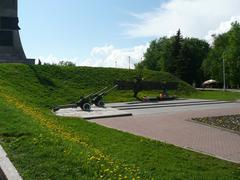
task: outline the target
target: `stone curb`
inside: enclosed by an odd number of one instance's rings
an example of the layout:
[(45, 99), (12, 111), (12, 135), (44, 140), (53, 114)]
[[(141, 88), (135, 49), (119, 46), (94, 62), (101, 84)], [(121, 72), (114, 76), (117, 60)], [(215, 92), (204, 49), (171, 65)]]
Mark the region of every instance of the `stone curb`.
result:
[(99, 119), (103, 119), (112, 118), (121, 117), (132, 116), (132, 113), (128, 113), (124, 114), (114, 115), (109, 115), (96, 117), (92, 117), (82, 118), (88, 120)]
[(6, 152), (4, 150), (0, 144), (0, 179), (3, 180), (22, 180), (22, 178), (7, 156)]

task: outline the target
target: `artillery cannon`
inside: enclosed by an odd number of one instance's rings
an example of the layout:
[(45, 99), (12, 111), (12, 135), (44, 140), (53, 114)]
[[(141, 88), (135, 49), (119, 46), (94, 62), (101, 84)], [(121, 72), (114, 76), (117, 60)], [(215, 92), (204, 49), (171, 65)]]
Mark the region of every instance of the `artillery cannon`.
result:
[(104, 101), (103, 100), (104, 96), (105, 96), (110, 92), (119, 86), (117, 85), (115, 85), (115, 86), (111, 88), (106, 91), (103, 91), (95, 95), (92, 99), (92, 103), (99, 107), (104, 107), (105, 105)]
[(61, 105), (53, 108), (54, 113), (55, 112), (59, 110), (59, 109), (74, 108), (80, 107), (83, 111), (90, 111), (93, 104), (94, 104), (99, 107), (104, 107), (105, 105), (105, 104), (103, 100), (104, 96), (105, 96), (111, 91), (117, 87), (117, 85), (115, 85), (115, 86), (109, 89), (106, 87), (95, 93), (92, 93), (86, 96), (81, 97), (80, 100), (75, 103), (71, 104)]

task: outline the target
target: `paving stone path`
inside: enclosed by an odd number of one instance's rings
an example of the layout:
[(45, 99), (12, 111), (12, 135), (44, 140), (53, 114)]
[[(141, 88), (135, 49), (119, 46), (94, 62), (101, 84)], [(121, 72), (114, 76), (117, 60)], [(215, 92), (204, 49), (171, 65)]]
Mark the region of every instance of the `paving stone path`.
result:
[[(133, 117), (123, 117), (102, 119), (90, 120), (93, 122), (112, 128), (132, 133), (133, 134), (142, 136), (168, 143), (210, 155), (233, 162), (240, 163), (240, 135), (232, 132), (189, 121), (192, 117), (216, 116), (236, 114), (240, 114), (240, 103), (226, 103), (222, 102), (210, 104), (209, 101), (205, 101), (193, 100), (180, 100), (182, 101), (166, 102), (162, 102), (169, 105), (165, 107), (142, 109), (130, 109), (129, 112), (133, 113)], [(111, 104), (111, 106), (128, 106), (128, 104)], [(198, 102), (190, 106), (188, 107), (189, 102)], [(179, 103), (183, 105), (181, 106), (174, 106)], [(184, 106), (185, 103), (187, 106)]]

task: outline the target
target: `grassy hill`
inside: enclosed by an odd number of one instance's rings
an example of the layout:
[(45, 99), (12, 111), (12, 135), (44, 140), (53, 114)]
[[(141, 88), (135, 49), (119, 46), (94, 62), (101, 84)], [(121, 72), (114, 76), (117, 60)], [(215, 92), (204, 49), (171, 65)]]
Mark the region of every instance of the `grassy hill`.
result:
[[(119, 80), (133, 80), (137, 74), (134, 70), (130, 70), (107, 68), (74, 67), (45, 66), (36, 66), (14, 65), (0, 65), (0, 81), (1, 89), (16, 95), (23, 100), (33, 103), (42, 107), (50, 107), (57, 104), (75, 101), (82, 95), (94, 92), (106, 86), (110, 87), (114, 85), (114, 81)], [(186, 91), (193, 91), (192, 87), (173, 76), (167, 73), (148, 71), (144, 71), (144, 79), (149, 80), (172, 82), (180, 82), (180, 89)], [(131, 99), (133, 94), (131, 91), (114, 91), (108, 98), (108, 100), (115, 101), (122, 101)]]
[[(119, 79), (124, 80), (133, 79), (136, 75), (136, 71), (130, 70), (102, 68), (43, 66), (9, 65), (0, 65), (0, 143), (8, 153), (10, 158), (24, 179), (105, 179), (109, 178), (116, 179), (174, 179), (187, 179), (190, 177), (194, 179), (216, 178), (231, 179), (235, 179), (239, 178), (240, 172), (238, 165), (186, 150), (170, 145), (110, 129), (76, 118), (66, 118), (54, 116), (50, 111), (50, 107), (68, 102), (76, 101), (79, 96), (100, 89), (105, 86), (111, 86), (115, 80)], [(192, 92), (194, 91), (190, 86), (167, 73), (160, 73), (149, 71), (144, 71), (144, 78), (150, 80), (160, 80), (172, 82), (180, 82), (180, 90), (186, 92)], [(132, 91), (115, 91), (106, 99), (109, 101), (124, 101), (132, 99)]]

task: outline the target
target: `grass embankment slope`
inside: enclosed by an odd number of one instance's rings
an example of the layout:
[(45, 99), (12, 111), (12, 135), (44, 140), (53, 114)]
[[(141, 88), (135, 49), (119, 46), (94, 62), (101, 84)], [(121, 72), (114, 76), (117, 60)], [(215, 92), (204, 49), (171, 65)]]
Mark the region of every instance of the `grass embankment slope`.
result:
[[(49, 108), (55, 105), (74, 101), (82, 94), (86, 94), (103, 87), (112, 85), (114, 80), (119, 79), (131, 79), (136, 75), (134, 71), (97, 68), (78, 68), (72, 67), (38, 66), (12, 65), (0, 65), (0, 143), (4, 148), (24, 179), (97, 179), (101, 178), (124, 179), (167, 179), (171, 178), (186, 179), (190, 178), (197, 179), (207, 179), (211, 178), (226, 179), (238, 179), (240, 175), (240, 170), (238, 165), (200, 154), (181, 149), (171, 145), (166, 144), (110, 129), (82, 120), (74, 118), (70, 118), (56, 117), (50, 112)], [(170, 81), (178, 81), (176, 78), (165, 73), (148, 72), (143, 73), (146, 79), (150, 79)], [(121, 100), (123, 101), (131, 99), (132, 92), (128, 91), (114, 91), (107, 99), (111, 101)], [(181, 88), (189, 91), (193, 90), (182, 82)]]
[(180, 92), (179, 95), (184, 98), (188, 98), (201, 99), (218, 100), (229, 101), (235, 101), (240, 100), (240, 94), (239, 92), (235, 92), (227, 91), (226, 92), (219, 90), (221, 91), (217, 90), (219, 91), (198, 91), (183, 93)]

